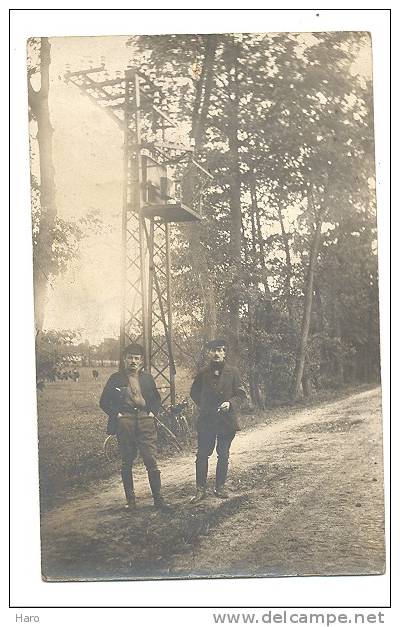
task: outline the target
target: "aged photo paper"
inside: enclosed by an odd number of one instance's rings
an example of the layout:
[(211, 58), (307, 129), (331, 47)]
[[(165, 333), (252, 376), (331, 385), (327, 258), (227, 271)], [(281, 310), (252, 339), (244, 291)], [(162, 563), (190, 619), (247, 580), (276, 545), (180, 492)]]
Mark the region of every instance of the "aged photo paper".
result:
[(27, 46), (31, 180), (42, 573), (44, 581), (70, 581), (384, 574), (385, 558), (378, 283), (371, 36), (366, 32), (304, 32), (29, 38)]

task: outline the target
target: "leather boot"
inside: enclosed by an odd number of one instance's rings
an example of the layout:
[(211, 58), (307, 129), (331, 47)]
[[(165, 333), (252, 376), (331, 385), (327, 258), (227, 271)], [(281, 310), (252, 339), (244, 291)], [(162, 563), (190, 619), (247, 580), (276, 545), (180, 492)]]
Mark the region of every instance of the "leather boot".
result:
[(196, 461), (195, 465), (196, 471), (196, 494), (191, 498), (190, 503), (194, 504), (198, 503), (206, 498), (206, 489), (208, 470), (208, 457), (196, 457)]
[(132, 511), (136, 509), (136, 498), (134, 494), (132, 495), (130, 495), (128, 499), (127, 497), (127, 503), (126, 501), (125, 509)]
[(196, 486), (198, 487), (205, 488), (207, 483), (208, 467), (208, 457), (201, 457), (196, 459)]
[(228, 457), (218, 457), (216, 469), (216, 476), (215, 483), (216, 487), (223, 487), (225, 483), (227, 475), (229, 459)]
[(148, 477), (151, 490), (153, 496), (154, 504), (154, 508), (161, 510), (168, 511), (170, 508), (163, 498), (161, 494), (161, 487), (160, 470), (148, 470)]
[(221, 485), (216, 485), (214, 491), (215, 496), (216, 496), (221, 499), (228, 499), (229, 497), (229, 495), (224, 485), (223, 484)]
[(206, 488), (204, 487), (197, 487), (196, 494), (191, 498), (190, 503), (195, 504), (199, 503), (200, 502), (205, 499), (207, 495), (206, 492)]
[(216, 471), (216, 477), (214, 493), (218, 498), (225, 499), (229, 498), (229, 495), (225, 488), (225, 482), (227, 475), (229, 459), (230, 458), (223, 456), (218, 457)]
[(132, 470), (124, 468), (121, 471), (121, 475), (125, 494), (126, 498), (126, 509), (132, 510), (136, 508), (136, 502), (133, 483)]

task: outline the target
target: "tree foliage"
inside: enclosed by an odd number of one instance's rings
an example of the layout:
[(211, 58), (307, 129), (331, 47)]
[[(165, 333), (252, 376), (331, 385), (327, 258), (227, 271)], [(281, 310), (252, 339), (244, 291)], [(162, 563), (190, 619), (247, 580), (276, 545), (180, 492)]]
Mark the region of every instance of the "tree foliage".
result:
[[(258, 402), (275, 395), (289, 395), (296, 376), (308, 392), (310, 379), (315, 385), (341, 383), (344, 377), (367, 378), (377, 373), (378, 356), (375, 221), (371, 183), (373, 176), (373, 145), (371, 115), (371, 86), (367, 80), (353, 71), (359, 48), (365, 44), (360, 34), (334, 33), (308, 37), (288, 35), (217, 36), (207, 112), (203, 121), (201, 151), (217, 182), (208, 188), (204, 204), (207, 225), (200, 227), (202, 248), (207, 256), (209, 272), (218, 305), (218, 330), (228, 335), (239, 321), (242, 351), (246, 354), (252, 392)], [(195, 58), (201, 69), (206, 57), (207, 36), (171, 36), (152, 41), (146, 62), (148, 73), (158, 79), (165, 98), (174, 103), (177, 119), (183, 122), (190, 118), (190, 108), (196, 100), (196, 78), (190, 73)], [(190, 267), (190, 246), (181, 245), (176, 248), (177, 303), (191, 301), (201, 313), (202, 296)], [(240, 234), (232, 229), (239, 190)], [(368, 352), (368, 372), (361, 372), (355, 362)], [(199, 314), (192, 319), (192, 331), (202, 323)], [(143, 39), (133, 44), (148, 51), (148, 42)], [(353, 306), (355, 318), (348, 314)], [(304, 362), (299, 372), (299, 357)]]
[(216, 177), (203, 194), (204, 223), (197, 228), (195, 243), (182, 230), (174, 249), (176, 321), (183, 353), (193, 353), (193, 342), (201, 337), (206, 307), (200, 276), (192, 260), (201, 252), (216, 306), (216, 331), (229, 337), (247, 377), (253, 400), (261, 405), (276, 397), (307, 395), (313, 387), (340, 385), (347, 381), (366, 381), (379, 376), (378, 297), (371, 81), (357, 69), (360, 51), (369, 45), (367, 33), (346, 33), (235, 35), (177, 35), (135, 38), (130, 42), (135, 52), (142, 54), (142, 68), (158, 85), (160, 102), (167, 102), (176, 120), (195, 137), (197, 156)]

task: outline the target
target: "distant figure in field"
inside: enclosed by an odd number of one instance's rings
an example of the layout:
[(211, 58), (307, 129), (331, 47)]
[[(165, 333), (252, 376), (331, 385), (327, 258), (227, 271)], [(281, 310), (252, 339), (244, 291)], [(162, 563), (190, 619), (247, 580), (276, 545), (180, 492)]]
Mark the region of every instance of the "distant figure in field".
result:
[(75, 368), (72, 372), (72, 378), (75, 382), (79, 382), (80, 374), (78, 370), (76, 369)]
[(97, 380), (99, 376), (99, 374), (98, 370), (94, 369), (93, 368), (92, 373), (93, 379)]

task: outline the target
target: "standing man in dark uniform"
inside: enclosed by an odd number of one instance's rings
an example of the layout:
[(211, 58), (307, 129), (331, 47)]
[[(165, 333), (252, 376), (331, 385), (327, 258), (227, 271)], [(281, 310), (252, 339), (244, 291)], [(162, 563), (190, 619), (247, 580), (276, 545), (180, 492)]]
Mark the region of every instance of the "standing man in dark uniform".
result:
[(109, 417), (107, 428), (107, 434), (116, 435), (121, 456), (121, 475), (127, 503), (126, 508), (133, 510), (136, 506), (132, 469), (133, 462), (139, 451), (147, 470), (149, 482), (156, 509), (166, 509), (167, 507), (161, 493), (161, 480), (156, 458), (157, 452), (157, 437), (154, 418), (161, 406), (161, 400), (152, 375), (143, 371), (143, 346), (134, 343), (127, 346), (124, 351), (124, 369), (111, 375), (106, 384), (100, 399), (100, 407)]
[(238, 369), (225, 363), (226, 351), (226, 342), (222, 339), (216, 339), (207, 344), (209, 360), (209, 365), (200, 371), (195, 378), (190, 391), (190, 396), (199, 408), (199, 414), (197, 427), (198, 435), (198, 446), (196, 460), (196, 494), (190, 502), (198, 503), (206, 497), (206, 488), (208, 469), (208, 460), (215, 448), (218, 456), (217, 463), (214, 494), (218, 497), (224, 499), (229, 497), (225, 489), (225, 482), (227, 474), (230, 447), (236, 433), (240, 429), (238, 419), (238, 411), (242, 403), (246, 398), (246, 394), (242, 384)]

